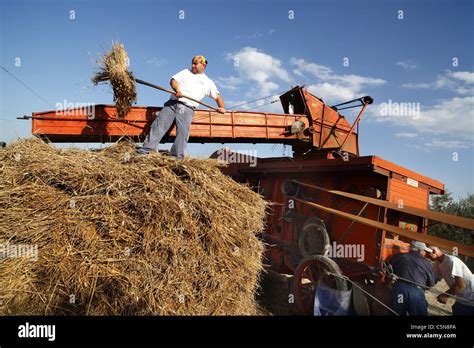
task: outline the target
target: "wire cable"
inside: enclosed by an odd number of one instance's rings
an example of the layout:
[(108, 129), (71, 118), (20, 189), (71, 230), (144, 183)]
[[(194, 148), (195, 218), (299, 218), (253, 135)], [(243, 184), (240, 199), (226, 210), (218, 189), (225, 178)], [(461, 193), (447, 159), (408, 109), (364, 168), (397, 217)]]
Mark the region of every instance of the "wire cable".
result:
[(36, 92), (25, 83), (14, 75), (14, 74), (9, 71), (2, 65), (1, 68), (8, 74), (16, 80), (26, 88), (42, 100), (50, 106), (50, 107), (55, 108), (52, 104)]
[(437, 295), (445, 295), (453, 298), (462, 303), (465, 303), (470, 305), (474, 305), (474, 301), (467, 299), (451, 294), (431, 288), (427, 286), (419, 284), (410, 280), (404, 278), (396, 275), (393, 273), (388, 273), (387, 275), (390, 279), (395, 280), (401, 280), (404, 282), (410, 283), (419, 287), (425, 290), (433, 293)]
[(271, 97), (278, 96), (284, 93), (285, 92), (279, 92), (279, 93), (271, 95), (257, 99), (250, 101), (239, 104), (229, 107), (227, 108), (229, 109), (233, 109), (237, 107), (253, 103), (254, 102), (255, 102), (266, 99)]
[(346, 276), (340, 275), (341, 274), (336, 274), (331, 272), (327, 272), (327, 274), (338, 277), (349, 282), (353, 285), (360, 289), (363, 292), (379, 303), (384, 307), (390, 311), (395, 315), (399, 316), (399, 314), (392, 309), (374, 296), (368, 292), (366, 291), (355, 282), (350, 279)]

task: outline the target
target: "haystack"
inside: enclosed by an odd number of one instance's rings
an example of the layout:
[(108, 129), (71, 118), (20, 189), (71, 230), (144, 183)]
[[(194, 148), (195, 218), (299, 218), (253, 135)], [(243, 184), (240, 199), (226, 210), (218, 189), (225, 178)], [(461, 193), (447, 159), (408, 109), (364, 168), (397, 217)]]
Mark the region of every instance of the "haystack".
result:
[(128, 113), (132, 105), (137, 99), (135, 80), (132, 73), (128, 69), (128, 56), (122, 44), (114, 42), (112, 45), (112, 49), (103, 56), (99, 62), (99, 71), (92, 78), (92, 82), (96, 85), (102, 82), (106, 82), (110, 81), (111, 85), (112, 85), (118, 116), (122, 118)]
[(159, 154), (136, 156), (133, 144), (121, 143), (97, 152), (75, 149), (58, 149), (37, 139), (19, 140), (0, 152), (0, 315), (250, 315), (258, 313), (255, 298), (262, 266), (263, 243), (255, 236), (263, 228), (266, 203), (260, 196), (221, 173), (217, 161), (188, 158), (181, 161)]

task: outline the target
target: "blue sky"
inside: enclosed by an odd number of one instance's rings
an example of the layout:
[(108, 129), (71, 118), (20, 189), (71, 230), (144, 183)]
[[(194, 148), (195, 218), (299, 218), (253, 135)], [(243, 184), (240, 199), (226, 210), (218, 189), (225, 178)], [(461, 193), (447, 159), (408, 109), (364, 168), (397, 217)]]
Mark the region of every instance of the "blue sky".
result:
[[(210, 62), (206, 72), (216, 83), (228, 106), (286, 91), (296, 84), (306, 84), (310, 90), (330, 104), (369, 94), (376, 100), (363, 117), (360, 126), (361, 155), (376, 155), (443, 182), (456, 198), (474, 192), (473, 166), (474, 110), (474, 25), (474, 1), (297, 1), (237, 1), (229, 2), (207, 1), (22, 1), (0, 0), (1, 64), (48, 102), (38, 97), (4, 71), (0, 69), (0, 140), (10, 142), (19, 137), (30, 136), (30, 122), (16, 120), (17, 116), (53, 109), (57, 102), (112, 104), (112, 94), (107, 86), (93, 87), (90, 82), (97, 58), (109, 48), (113, 39), (123, 43), (130, 57), (130, 67), (136, 77), (167, 87), (170, 76), (189, 65), (192, 55), (204, 54)], [(169, 98), (167, 94), (142, 86), (138, 86), (138, 105), (161, 105)], [(278, 145), (240, 145), (230, 146), (237, 149), (257, 149), (259, 157), (280, 156), (290, 150)], [(188, 154), (205, 157), (223, 145), (219, 144), (189, 144)], [(268, 104), (274, 97), (239, 108), (282, 112), (279, 103)], [(389, 102), (414, 106), (402, 115), (386, 108)], [(353, 122), (355, 114), (347, 112), (346, 116)]]

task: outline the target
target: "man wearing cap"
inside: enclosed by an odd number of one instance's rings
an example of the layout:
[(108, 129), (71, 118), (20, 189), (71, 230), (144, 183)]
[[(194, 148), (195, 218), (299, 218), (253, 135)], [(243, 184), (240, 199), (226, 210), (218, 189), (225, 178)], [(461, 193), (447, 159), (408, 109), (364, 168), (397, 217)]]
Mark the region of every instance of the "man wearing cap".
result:
[(458, 258), (454, 256), (445, 254), (438, 248), (434, 246), (430, 247), (434, 250), (427, 255), (431, 260), (435, 261), (434, 268), (435, 280), (438, 281), (444, 279), (450, 288), (446, 292), (446, 294), (441, 294), (436, 298), (441, 303), (446, 304), (449, 297), (448, 293), (457, 297), (456, 301), (452, 307), (452, 312), (454, 316), (459, 315), (474, 315), (474, 276), (467, 266)]
[(397, 279), (395, 284), (392, 289), (390, 296), (390, 302), (392, 309), (400, 315), (428, 315), (428, 306), (422, 286), (432, 287), (435, 283), (433, 268), (431, 264), (425, 257), (427, 252), (433, 251), (425, 245), (427, 244), (417, 241), (410, 242), (410, 252), (395, 254), (390, 261), (395, 275)]
[(163, 137), (168, 131), (174, 122), (176, 122), (176, 137), (170, 151), (172, 155), (179, 159), (183, 159), (186, 146), (188, 141), (190, 128), (195, 108), (198, 106), (198, 103), (183, 97), (183, 95), (191, 97), (197, 100), (201, 100), (206, 96), (213, 98), (217, 103), (219, 113), (225, 113), (224, 102), (215, 84), (204, 72), (208, 62), (203, 55), (193, 56), (191, 69), (184, 69), (171, 77), (170, 84), (175, 92), (166, 103), (155, 119), (142, 147), (137, 147), (137, 152), (141, 154), (146, 154), (150, 152), (157, 151), (159, 144)]

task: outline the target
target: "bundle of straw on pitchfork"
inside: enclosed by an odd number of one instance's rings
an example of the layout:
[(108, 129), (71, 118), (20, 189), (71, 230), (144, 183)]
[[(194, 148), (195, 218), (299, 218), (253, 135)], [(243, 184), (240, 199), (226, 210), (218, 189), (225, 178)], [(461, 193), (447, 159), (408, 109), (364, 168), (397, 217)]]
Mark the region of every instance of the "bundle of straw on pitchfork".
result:
[(119, 117), (124, 117), (129, 111), (132, 105), (137, 99), (135, 80), (132, 73), (128, 71), (128, 56), (122, 44), (117, 43), (113, 43), (111, 51), (110, 51), (104, 55), (100, 62), (100, 71), (93, 76), (92, 81), (95, 85), (101, 82), (105, 82), (110, 80), (113, 90), (116, 107)]
[[(92, 81), (96, 86), (98, 83), (110, 81), (113, 91), (118, 115), (121, 119), (128, 113), (133, 103), (136, 102), (137, 96), (135, 83), (139, 83), (169, 93), (174, 94), (175, 92), (136, 78), (133, 75), (128, 69), (128, 65), (129, 61), (128, 56), (123, 44), (117, 42), (113, 42), (112, 49), (103, 56), (99, 63), (99, 71), (92, 77)], [(216, 108), (208, 104), (188, 96), (182, 97), (194, 101), (211, 109), (217, 112)]]

